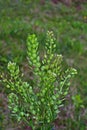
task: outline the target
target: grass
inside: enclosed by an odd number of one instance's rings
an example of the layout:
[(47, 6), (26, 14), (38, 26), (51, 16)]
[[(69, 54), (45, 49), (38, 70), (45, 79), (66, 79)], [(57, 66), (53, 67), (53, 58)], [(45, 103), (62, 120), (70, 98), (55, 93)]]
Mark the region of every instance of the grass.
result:
[[(26, 55), (25, 51), (26, 47), (26, 43), (27, 35), (33, 33), (37, 34), (40, 44), (41, 52), (43, 47), (44, 48), (45, 39), (45, 35), (48, 29), (49, 30), (53, 30), (57, 40), (56, 39), (57, 48), (56, 52), (62, 53), (67, 63), (76, 68), (78, 72), (78, 74), (76, 78), (73, 82), (71, 88), (72, 86), (71, 92), (71, 96), (77, 95), (79, 94), (80, 95), (82, 100), (83, 100), (82, 104), (84, 105), (84, 108), (83, 108), (79, 105), (80, 110), (76, 111), (74, 107), (74, 115), (71, 111), (71, 113), (74, 117), (74, 119), (73, 120), (70, 116), (70, 120), (68, 124), (68, 118), (63, 124), (63, 126), (65, 122), (66, 126), (66, 129), (70, 130), (72, 129), (76, 129), (77, 123), (78, 125), (78, 130), (85, 130), (86, 128), (86, 123), (85, 123), (87, 119), (86, 114), (84, 115), (86, 111), (87, 103), (86, 104), (87, 99), (86, 95), (87, 91), (87, 82), (86, 78), (87, 66), (86, 68), (87, 62), (87, 57), (86, 59), (87, 53), (87, 6), (87, 2), (80, 4), (81, 8), (82, 9), (79, 9), (72, 5), (72, 7), (68, 7), (64, 5), (61, 2), (56, 5), (51, 2), (47, 1), (43, 6), (40, 2), (22, 1), (16, 1), (12, 0), (12, 1), (8, 0), (5, 2), (1, 0), (0, 1), (0, 52), (0, 68), (5, 70), (6, 68), (7, 63), (10, 59), (15, 61), (21, 66), (26, 63)], [(79, 112), (80, 118), (82, 117), (82, 120), (76, 119), (76, 114), (78, 118), (78, 114)], [(83, 109), (84, 109), (83, 118), (81, 114), (82, 109)], [(72, 104), (73, 100), (69, 101), (68, 106), (70, 106), (70, 102)], [(67, 106), (65, 102), (65, 109), (66, 107)], [(3, 89), (0, 89), (1, 93)], [(72, 123), (73, 121), (73, 126), (71, 125)]]

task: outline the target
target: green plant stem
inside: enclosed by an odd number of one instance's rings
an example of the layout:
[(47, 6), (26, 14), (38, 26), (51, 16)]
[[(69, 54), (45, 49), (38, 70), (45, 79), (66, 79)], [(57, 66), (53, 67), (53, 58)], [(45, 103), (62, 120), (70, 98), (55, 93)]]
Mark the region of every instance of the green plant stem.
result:
[(27, 124), (28, 125), (30, 126), (29, 122), (27, 121), (25, 117), (23, 117), (23, 119)]

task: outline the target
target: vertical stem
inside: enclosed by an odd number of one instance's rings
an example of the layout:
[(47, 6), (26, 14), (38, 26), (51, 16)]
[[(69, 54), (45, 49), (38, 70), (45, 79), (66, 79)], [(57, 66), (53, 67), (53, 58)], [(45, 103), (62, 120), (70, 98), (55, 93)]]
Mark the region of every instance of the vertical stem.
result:
[(44, 124), (42, 125), (40, 130), (51, 130), (51, 128), (48, 124), (48, 126)]

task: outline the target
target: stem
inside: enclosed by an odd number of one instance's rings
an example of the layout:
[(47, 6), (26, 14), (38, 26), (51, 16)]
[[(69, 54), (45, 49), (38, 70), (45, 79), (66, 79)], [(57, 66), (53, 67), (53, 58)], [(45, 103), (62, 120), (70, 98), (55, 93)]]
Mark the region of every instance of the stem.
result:
[(43, 124), (40, 129), (41, 130), (51, 130), (51, 126)]
[(27, 125), (31, 125), (29, 123), (25, 118), (24, 116), (23, 119), (27, 124)]

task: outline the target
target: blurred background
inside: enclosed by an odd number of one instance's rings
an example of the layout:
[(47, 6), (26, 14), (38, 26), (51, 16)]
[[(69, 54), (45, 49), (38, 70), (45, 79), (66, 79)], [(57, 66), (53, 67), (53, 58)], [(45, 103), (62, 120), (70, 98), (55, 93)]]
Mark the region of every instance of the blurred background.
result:
[[(46, 33), (48, 30), (53, 32), (56, 38), (57, 49), (57, 53), (62, 54), (66, 63), (70, 66), (71, 66), (77, 69), (78, 73), (77, 75), (72, 82), (69, 93), (64, 104), (63, 108), (61, 108), (60, 113), (58, 116), (58, 118), (55, 122), (55, 123), (57, 130), (87, 130), (87, 0), (0, 0), (0, 72), (3, 71), (7, 71), (6, 67), (9, 60), (16, 62), (24, 73), (25, 75), (25, 80), (29, 81), (29, 75), (31, 75), (27, 72), (29, 71), (27, 63), (26, 52), (26, 41), (28, 34), (30, 34), (34, 33), (37, 35), (40, 46), (39, 45), (41, 57), (42, 56), (43, 56), (44, 45), (45, 43)], [(6, 90), (4, 85), (0, 83), (0, 130), (14, 130), (12, 129), (19, 130), (24, 130), (22, 126), (24, 125), (15, 123), (16, 121), (11, 118), (10, 115), (9, 108), (8, 110), (7, 95), (8, 91)]]

